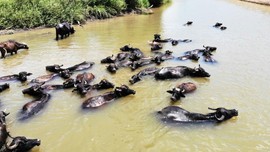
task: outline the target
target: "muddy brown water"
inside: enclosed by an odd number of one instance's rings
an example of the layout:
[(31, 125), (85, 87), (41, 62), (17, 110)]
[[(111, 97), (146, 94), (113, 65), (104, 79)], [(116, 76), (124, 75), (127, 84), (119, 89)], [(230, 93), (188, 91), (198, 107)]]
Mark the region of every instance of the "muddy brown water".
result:
[[(66, 67), (85, 61), (92, 61), (96, 63), (92, 69), (85, 71), (92, 72), (96, 77), (94, 82), (99, 82), (104, 77), (118, 86), (125, 83), (135, 90), (136, 94), (117, 100), (94, 111), (81, 111), (81, 104), (86, 98), (107, 92), (111, 90), (93, 91), (83, 98), (68, 90), (51, 92), (52, 98), (44, 109), (30, 120), (26, 121), (18, 121), (18, 113), (24, 104), (34, 98), (24, 95), (20, 92), (29, 85), (18, 82), (10, 82), (10, 89), (0, 93), (1, 109), (11, 113), (7, 118), (8, 129), (13, 136), (24, 135), (28, 137), (41, 139), (41, 145), (32, 151), (49, 152), (87, 152), (93, 151), (97, 152), (116, 151), (120, 152), (133, 151), (137, 152), (176, 151), (270, 151), (270, 145), (270, 114), (269, 89), (270, 83), (269, 78), (270, 70), (269, 66), (270, 48), (269, 44), (270, 22), (270, 7), (257, 5), (231, 0), (175, 0), (170, 4), (155, 10), (153, 15), (132, 15), (88, 23), (83, 28), (75, 26), (76, 33), (68, 38), (60, 41), (55, 41), (55, 32), (53, 28), (24, 32), (11, 35), (1, 36), (0, 40), (14, 39), (28, 44), (31, 49), (19, 51), (17, 55), (9, 56), (0, 60), (1, 76), (26, 71), (34, 73), (29, 80), (48, 73), (45, 69), (45, 65), (62, 64)], [(157, 81), (150, 77), (147, 77), (135, 85), (130, 85), (128, 81), (131, 76), (140, 70), (121, 69), (114, 75), (107, 72), (105, 65), (100, 64), (101, 59), (113, 54), (120, 52), (119, 48), (127, 44), (140, 48), (147, 55), (152, 55), (147, 41), (153, 39), (154, 33), (160, 33), (163, 38), (186, 39), (192, 39), (192, 43), (182, 43), (176, 46), (165, 44), (162, 51), (172, 50), (174, 56), (181, 56), (185, 51), (200, 48), (204, 45), (216, 46), (218, 48), (213, 57), (219, 62), (215, 64), (205, 63), (201, 58), (198, 62), (171, 60), (163, 63), (158, 67), (182, 65), (193, 67), (200, 65), (211, 74), (211, 78), (192, 78), (188, 77), (176, 80)], [(196, 125), (192, 126), (170, 125), (162, 123), (155, 117), (155, 112), (170, 104), (169, 94), (165, 92), (179, 83), (191, 81), (197, 85), (196, 91), (188, 95), (179, 102), (174, 104), (193, 112), (208, 113), (208, 107), (222, 107), (238, 109), (239, 113), (238, 117), (217, 125)], [(224, 31), (211, 27), (217, 22), (221, 22), (229, 28)], [(63, 79), (55, 79), (49, 84), (57, 84), (62, 83)], [(189, 20), (193, 21), (193, 25), (189, 26), (182, 25)]]

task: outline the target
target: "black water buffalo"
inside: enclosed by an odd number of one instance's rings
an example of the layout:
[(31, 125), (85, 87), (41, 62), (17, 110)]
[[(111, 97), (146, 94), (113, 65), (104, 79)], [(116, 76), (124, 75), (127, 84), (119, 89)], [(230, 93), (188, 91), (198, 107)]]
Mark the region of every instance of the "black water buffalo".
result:
[(72, 91), (77, 91), (77, 93), (81, 94), (79, 95), (84, 95), (88, 92), (91, 87), (90, 83), (93, 81), (95, 77), (92, 73), (88, 73), (84, 72), (85, 73), (79, 74), (76, 76), (75, 85), (75, 89)]
[(46, 93), (44, 89), (43, 90), (42, 86), (45, 82), (41, 83), (39, 83), (32, 86), (28, 88), (22, 90), (23, 95), (24, 94), (28, 94), (28, 95), (40, 98), (42, 95)]
[(193, 21), (188, 21), (183, 25), (186, 26), (192, 25)]
[(141, 81), (144, 76), (148, 76), (155, 75), (155, 73), (160, 69), (155, 67), (149, 67), (151, 68), (147, 68), (143, 70), (142, 70), (138, 73), (135, 75), (133, 75), (129, 81), (131, 84), (137, 83), (137, 82)]
[(57, 73), (53, 73), (51, 74), (40, 76), (36, 78), (31, 80), (30, 82), (33, 83), (40, 83), (47, 82), (51, 80), (57, 76), (59, 76), (59, 74)]
[(191, 68), (184, 66), (168, 67), (164, 67), (157, 71), (154, 76), (155, 76), (155, 78), (159, 80), (172, 79), (181, 78), (186, 76), (197, 77), (210, 77), (210, 74), (208, 73), (199, 65), (199, 67), (197, 68)]
[(171, 38), (165, 39), (161, 39), (161, 35), (159, 34), (154, 34), (154, 40), (152, 41), (162, 43), (170, 42), (173, 40)]
[(116, 73), (116, 71), (120, 68), (124, 67), (128, 67), (132, 66), (133, 62), (129, 60), (125, 60), (121, 61), (109, 64), (107, 67), (107, 70), (111, 73)]
[(10, 53), (12, 56), (14, 52), (16, 54), (18, 53), (16, 52), (20, 49), (29, 49), (29, 47), (25, 44), (23, 44), (13, 40), (7, 40), (9, 41), (1, 42), (0, 43), (0, 51), (3, 59), (4, 58), (5, 58), (6, 53)]
[(33, 75), (31, 74), (33, 73), (29, 73), (24, 71), (22, 72), (21, 72), (18, 74), (9, 75), (0, 77), (0, 81), (7, 81), (18, 80), (22, 82), (25, 82), (27, 80), (27, 76)]
[(188, 93), (193, 92), (197, 88), (195, 84), (191, 82), (186, 82), (188, 83), (182, 83), (178, 85), (174, 88), (171, 90), (166, 91), (171, 94), (172, 94), (171, 99), (172, 101), (176, 101), (180, 99), (181, 97), (185, 97), (185, 94)]
[(135, 75), (133, 75), (129, 81), (132, 85), (133, 84), (141, 80), (142, 78), (143, 77), (148, 75), (153, 76), (158, 80), (172, 79), (181, 78), (186, 76), (197, 77), (210, 77), (210, 74), (208, 73), (199, 65), (199, 67), (197, 68), (191, 68), (184, 66), (168, 67), (164, 67), (160, 69), (158, 68), (147, 68), (141, 71)]
[(114, 101), (116, 99), (127, 96), (131, 94), (135, 94), (136, 92), (128, 87), (129, 86), (123, 85), (119, 87), (116, 87), (114, 91), (111, 91), (106, 93), (102, 95), (91, 97), (83, 102), (82, 107), (84, 109), (98, 108), (99, 107), (107, 103)]
[(180, 107), (176, 106), (169, 106), (164, 108), (160, 111), (158, 111), (158, 116), (162, 121), (172, 123), (207, 123), (205, 122), (219, 123), (224, 121), (230, 119), (235, 116), (238, 116), (238, 111), (234, 109), (228, 110), (230, 109), (220, 108), (213, 109), (211, 108), (207, 108), (214, 111), (215, 112), (204, 114), (190, 112)]
[(65, 70), (62, 68), (60, 68), (64, 65), (53, 64), (55, 65), (50, 65), (45, 67), (46, 70), (54, 73), (60, 73), (58, 72)]
[(198, 61), (200, 57), (199, 56), (199, 55), (195, 53), (190, 53), (192, 54), (185, 55), (178, 57), (178, 59), (183, 60), (187, 60), (188, 59), (196, 61)]
[(159, 65), (159, 63), (160, 65), (162, 61), (163, 63), (163, 61), (172, 59), (175, 57), (171, 54), (174, 52), (167, 50), (166, 49), (165, 53), (159, 52), (156, 53), (152, 59), (153, 62)]
[(51, 95), (47, 93), (42, 93), (44, 94), (40, 94), (38, 98), (25, 104), (22, 109), (20, 113), (20, 115), (19, 120), (23, 120), (27, 119), (36, 114), (42, 109), (43, 109), (51, 97)]
[(9, 84), (8, 83), (4, 83), (6, 84), (0, 85), (0, 92), (1, 92), (9, 88)]
[(19, 136), (15, 137), (11, 137), (12, 139), (11, 143), (8, 145), (6, 145), (6, 152), (27, 152), (29, 151), (36, 146), (39, 146), (41, 142), (39, 139), (27, 139), (26, 137), (22, 136)]
[(56, 40), (60, 39), (59, 38), (59, 34), (61, 38), (62, 39), (69, 36), (71, 34), (75, 33), (75, 31), (71, 24), (67, 22), (64, 22), (59, 24), (55, 27), (56, 33)]
[(5, 123), (0, 123), (0, 149), (2, 149), (2, 148), (5, 144), (9, 134), (6, 128), (7, 127)]
[(226, 30), (228, 28), (224, 26), (221, 26), (220, 29), (222, 30)]
[(128, 58), (132, 61), (135, 61), (140, 59), (144, 57), (144, 55), (142, 51), (138, 48), (134, 48), (129, 45), (126, 45), (120, 48), (120, 50), (124, 52), (130, 52), (130, 57)]
[(66, 68), (68, 70), (72, 72), (85, 70), (90, 68), (96, 63), (88, 61), (83, 61), (85, 62), (82, 62), (73, 66)]
[(85, 61), (80, 63), (67, 68), (62, 68), (63, 65), (59, 65), (57, 64), (46, 66), (46, 70), (51, 72), (59, 74), (59, 76), (65, 79), (66, 79), (70, 78), (73, 73), (73, 72), (85, 70), (90, 68), (96, 63), (88, 61)]
[(92, 85), (91, 88), (91, 89), (102, 90), (100, 89), (105, 89), (114, 88), (114, 84), (105, 79), (102, 80), (97, 84)]
[(6, 113), (2, 111), (0, 113), (0, 149), (4, 146), (9, 135), (9, 133), (7, 131), (6, 126), (6, 122), (5, 117), (10, 113)]
[(219, 27), (223, 24), (218, 22), (214, 25), (212, 26), (214, 27)]

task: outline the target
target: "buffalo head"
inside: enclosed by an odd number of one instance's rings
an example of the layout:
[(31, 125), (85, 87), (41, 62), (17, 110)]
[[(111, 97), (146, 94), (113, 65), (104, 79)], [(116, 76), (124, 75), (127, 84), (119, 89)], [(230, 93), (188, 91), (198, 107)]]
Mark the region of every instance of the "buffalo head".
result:
[(127, 86), (125, 85), (121, 85), (120, 87), (116, 87), (114, 91), (117, 97), (123, 97), (131, 94), (135, 94), (137, 92), (131, 89)]
[(97, 84), (93, 86), (93, 88), (99, 90), (99, 89), (103, 89), (114, 88), (114, 84), (105, 79), (102, 80)]
[(114, 63), (116, 61), (114, 60), (113, 59), (113, 55), (111, 56), (109, 56), (101, 60), (101, 63)]
[(55, 65), (46, 66), (46, 70), (48, 71), (57, 73), (63, 70), (61, 67), (64, 65), (53, 64)]
[(215, 112), (213, 113), (215, 117), (215, 119), (219, 122), (221, 122), (229, 119), (235, 116), (238, 116), (238, 111), (234, 109), (217, 108), (215, 109), (211, 108), (207, 108), (210, 110), (214, 110)]
[(5, 117), (9, 115), (10, 114), (3, 111), (1, 111), (0, 114), (0, 124), (5, 124), (6, 120), (5, 122)]
[(23, 90), (22, 91), (23, 94), (27, 94), (33, 96), (38, 96), (38, 97), (44, 94), (44, 90), (41, 86), (46, 82), (40, 84), (36, 84), (30, 87)]
[(195, 67), (191, 72), (190, 75), (196, 77), (210, 77), (210, 74), (205, 71), (201, 66), (200, 68), (200, 64), (198, 68)]
[(18, 81), (19, 79), (22, 83), (23, 82), (27, 80), (27, 76), (33, 75), (31, 74), (33, 73), (28, 73), (24, 71), (22, 73), (21, 71), (18, 75)]
[(180, 99), (181, 97), (185, 97), (184, 92), (184, 90), (176, 87), (177, 88), (174, 88), (171, 90), (166, 91), (171, 94), (172, 94), (171, 99), (172, 101), (176, 101)]
[(75, 80), (71, 78), (67, 79), (64, 83), (63, 81), (63, 88), (73, 88), (75, 84)]
[(41, 145), (39, 144), (42, 142), (38, 139), (27, 139), (27, 138), (23, 136), (19, 136), (14, 138), (13, 138), (12, 142), (8, 145), (6, 145), (6, 147), (9, 151), (24, 152), (31, 150), (33, 147)]
[(117, 65), (112, 63), (111, 64), (110, 63), (108, 67), (107, 65), (107, 70), (111, 73), (116, 73), (116, 72), (118, 69)]
[(141, 81), (141, 78), (137, 75), (133, 75), (129, 81), (132, 85), (133, 84), (139, 81)]

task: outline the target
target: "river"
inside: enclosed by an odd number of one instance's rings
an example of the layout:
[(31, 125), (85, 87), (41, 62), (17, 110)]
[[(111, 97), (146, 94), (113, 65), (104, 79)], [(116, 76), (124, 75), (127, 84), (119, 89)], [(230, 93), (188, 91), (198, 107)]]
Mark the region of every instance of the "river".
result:
[[(269, 67), (270, 47), (269, 43), (270, 23), (270, 7), (257, 5), (234, 0), (174, 0), (169, 4), (155, 10), (153, 15), (131, 15), (87, 23), (84, 27), (75, 26), (76, 33), (66, 39), (55, 41), (55, 30), (52, 28), (36, 30), (9, 35), (1, 36), (0, 41), (11, 39), (27, 43), (30, 48), (29, 50), (19, 50), (17, 55), (8, 56), (4, 59), (0, 59), (1, 76), (13, 74), (23, 71), (34, 73), (29, 80), (48, 73), (45, 69), (45, 65), (62, 64), (66, 67), (85, 61), (92, 61), (96, 63), (88, 72), (92, 72), (96, 76), (94, 84), (105, 78), (112, 82), (117, 86), (124, 84), (135, 90), (137, 94), (116, 100), (96, 110), (84, 112), (81, 109), (81, 103), (89, 97), (104, 93), (111, 90), (95, 91), (88, 93), (86, 97), (81, 97), (70, 90), (51, 91), (52, 98), (42, 111), (27, 121), (18, 121), (19, 111), (26, 102), (33, 100), (31, 96), (23, 95), (21, 91), (28, 87), (27, 83), (10, 82), (10, 89), (0, 94), (1, 109), (11, 113), (6, 119), (11, 136), (23, 135), (30, 138), (41, 138), (41, 145), (33, 149), (33, 152), (124, 152), (131, 151), (138, 152), (209, 151), (270, 151), (270, 116)], [(171, 50), (174, 56), (181, 56), (186, 51), (201, 48), (205, 45), (215, 46), (218, 50), (212, 54), (217, 63), (212, 64), (204, 62), (202, 58), (197, 62), (173, 60), (164, 62), (157, 67), (182, 65), (192, 67), (202, 67), (212, 75), (208, 78), (193, 78), (187, 77), (182, 79), (162, 81), (157, 81), (151, 77), (147, 77), (137, 84), (130, 85), (128, 81), (130, 77), (138, 72), (125, 68), (119, 69), (115, 75), (106, 71), (106, 65), (100, 63), (101, 59), (120, 52), (119, 48), (127, 44), (141, 49), (147, 56), (152, 55), (148, 41), (153, 39), (155, 33), (160, 33), (162, 38), (191, 39), (192, 43), (183, 43), (173, 46), (169, 43), (164, 45), (162, 51)], [(207, 108), (225, 107), (229, 109), (236, 109), (240, 112), (238, 117), (216, 125), (199, 125), (185, 126), (164, 124), (155, 117), (155, 112), (171, 104), (170, 95), (165, 92), (180, 83), (189, 81), (197, 84), (197, 90), (173, 104), (193, 112), (204, 113), (210, 112)], [(217, 22), (221, 22), (228, 28), (223, 31), (212, 26)], [(61, 84), (64, 79), (56, 78), (50, 84)], [(182, 26), (188, 21), (193, 21), (192, 26)], [(72, 77), (76, 77), (77, 72)]]

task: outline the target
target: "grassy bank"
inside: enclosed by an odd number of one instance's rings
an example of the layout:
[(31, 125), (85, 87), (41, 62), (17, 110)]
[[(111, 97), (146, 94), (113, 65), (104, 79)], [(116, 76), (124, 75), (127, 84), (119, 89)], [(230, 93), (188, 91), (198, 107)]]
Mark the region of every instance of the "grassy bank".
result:
[(0, 0), (0, 30), (7, 29), (21, 29), (38, 27), (42, 26), (49, 27), (55, 26), (58, 22), (67, 21), (72, 22), (79, 21), (82, 23), (89, 19), (103, 19), (108, 18), (130, 12), (136, 10), (138, 10), (149, 7), (149, 6), (158, 7), (165, 3), (166, 3), (170, 0)]

